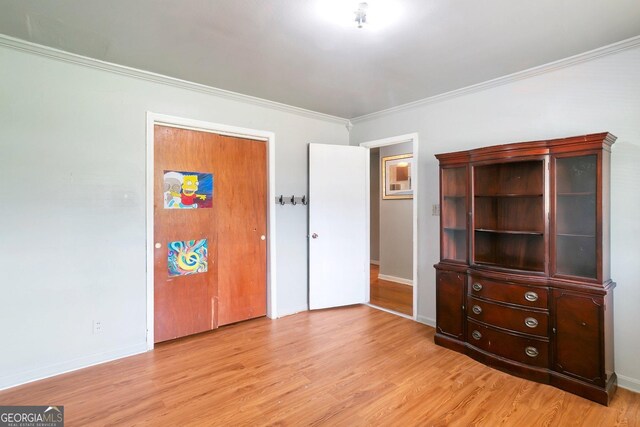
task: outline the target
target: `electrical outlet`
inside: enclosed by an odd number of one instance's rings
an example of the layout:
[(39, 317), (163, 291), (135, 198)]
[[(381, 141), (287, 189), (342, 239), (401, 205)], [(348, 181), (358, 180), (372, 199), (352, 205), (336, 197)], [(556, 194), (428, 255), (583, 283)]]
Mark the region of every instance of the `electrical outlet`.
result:
[(440, 206), (439, 204), (436, 204), (432, 205), (432, 215), (435, 216), (439, 216), (440, 214)]
[(94, 320), (93, 323), (93, 334), (99, 334), (103, 332), (103, 326), (100, 320)]

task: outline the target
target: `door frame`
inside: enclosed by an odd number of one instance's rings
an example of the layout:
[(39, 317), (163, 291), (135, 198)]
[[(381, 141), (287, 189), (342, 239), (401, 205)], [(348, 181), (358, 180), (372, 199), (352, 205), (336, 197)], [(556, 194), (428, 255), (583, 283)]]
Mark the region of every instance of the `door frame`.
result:
[(147, 110), (146, 121), (146, 272), (147, 331), (146, 336), (147, 350), (152, 350), (154, 346), (154, 205), (154, 125), (158, 125), (212, 133), (223, 135), (263, 141), (267, 144), (267, 237), (268, 241), (267, 250), (267, 275), (266, 279), (267, 293), (267, 317), (274, 319), (278, 317), (277, 313), (276, 284), (276, 237), (275, 202), (275, 133), (268, 131), (256, 130), (180, 117), (156, 113)]
[[(368, 149), (398, 144), (401, 143), (412, 142), (413, 148), (413, 173), (415, 177), (414, 181), (413, 202), (413, 276), (412, 280), (413, 288), (413, 315), (409, 316), (379, 307), (370, 305), (370, 269), (366, 268), (366, 293), (367, 305), (405, 317), (410, 318), (417, 321), (418, 317), (417, 303), (418, 299), (418, 213), (419, 187), (419, 142), (418, 133), (411, 133), (392, 137), (360, 143), (359, 145)], [(367, 190), (366, 194), (367, 216), (367, 246), (370, 255), (370, 194), (371, 183), (370, 180), (370, 150), (369, 153), (369, 160), (366, 165), (366, 174)]]

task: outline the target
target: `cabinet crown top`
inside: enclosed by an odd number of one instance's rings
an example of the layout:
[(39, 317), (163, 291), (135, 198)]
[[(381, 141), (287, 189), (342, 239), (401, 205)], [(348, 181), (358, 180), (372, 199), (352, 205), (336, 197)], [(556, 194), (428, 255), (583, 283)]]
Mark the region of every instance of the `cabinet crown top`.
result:
[(617, 138), (610, 133), (606, 132), (562, 138), (504, 144), (448, 153), (436, 154), (435, 157), (442, 162), (451, 163), (459, 163), (499, 158), (506, 158), (518, 156), (536, 156), (573, 151), (597, 150), (598, 149), (610, 151), (612, 145)]

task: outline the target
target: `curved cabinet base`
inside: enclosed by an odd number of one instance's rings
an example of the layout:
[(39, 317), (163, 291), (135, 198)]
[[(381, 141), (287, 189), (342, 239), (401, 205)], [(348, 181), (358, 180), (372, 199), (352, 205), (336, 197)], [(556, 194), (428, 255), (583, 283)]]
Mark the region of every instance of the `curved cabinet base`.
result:
[(510, 360), (487, 352), (463, 341), (458, 340), (436, 333), (433, 341), (438, 345), (466, 355), (481, 363), (491, 367), (522, 378), (540, 383), (547, 384), (603, 405), (608, 406), (617, 388), (617, 378), (615, 372), (611, 375), (607, 384), (604, 388), (589, 384), (545, 368), (539, 368)]
[(449, 349), (462, 353), (466, 353), (466, 342), (462, 341), (449, 337), (440, 333), (436, 333), (434, 337), (434, 341), (436, 344)]
[(605, 388), (603, 388), (582, 382), (572, 378), (556, 372), (551, 372), (551, 380), (549, 384), (558, 388), (583, 397), (598, 403), (608, 406), (617, 388), (617, 377), (615, 373), (611, 374)]

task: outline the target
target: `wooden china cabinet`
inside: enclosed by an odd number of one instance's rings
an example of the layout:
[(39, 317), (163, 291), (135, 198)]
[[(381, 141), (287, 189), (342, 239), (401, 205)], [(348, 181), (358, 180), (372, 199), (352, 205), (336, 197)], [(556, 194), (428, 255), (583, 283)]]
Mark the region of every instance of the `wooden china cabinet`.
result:
[(440, 245), (441, 260), (436, 266), (437, 344), (466, 354), (483, 363), (525, 378), (555, 386), (605, 405), (609, 402), (616, 388), (616, 375), (613, 368), (613, 283), (610, 277), (609, 224), (610, 150), (616, 138), (608, 132), (569, 138), (510, 144), (437, 155), (440, 165), (441, 240)]

